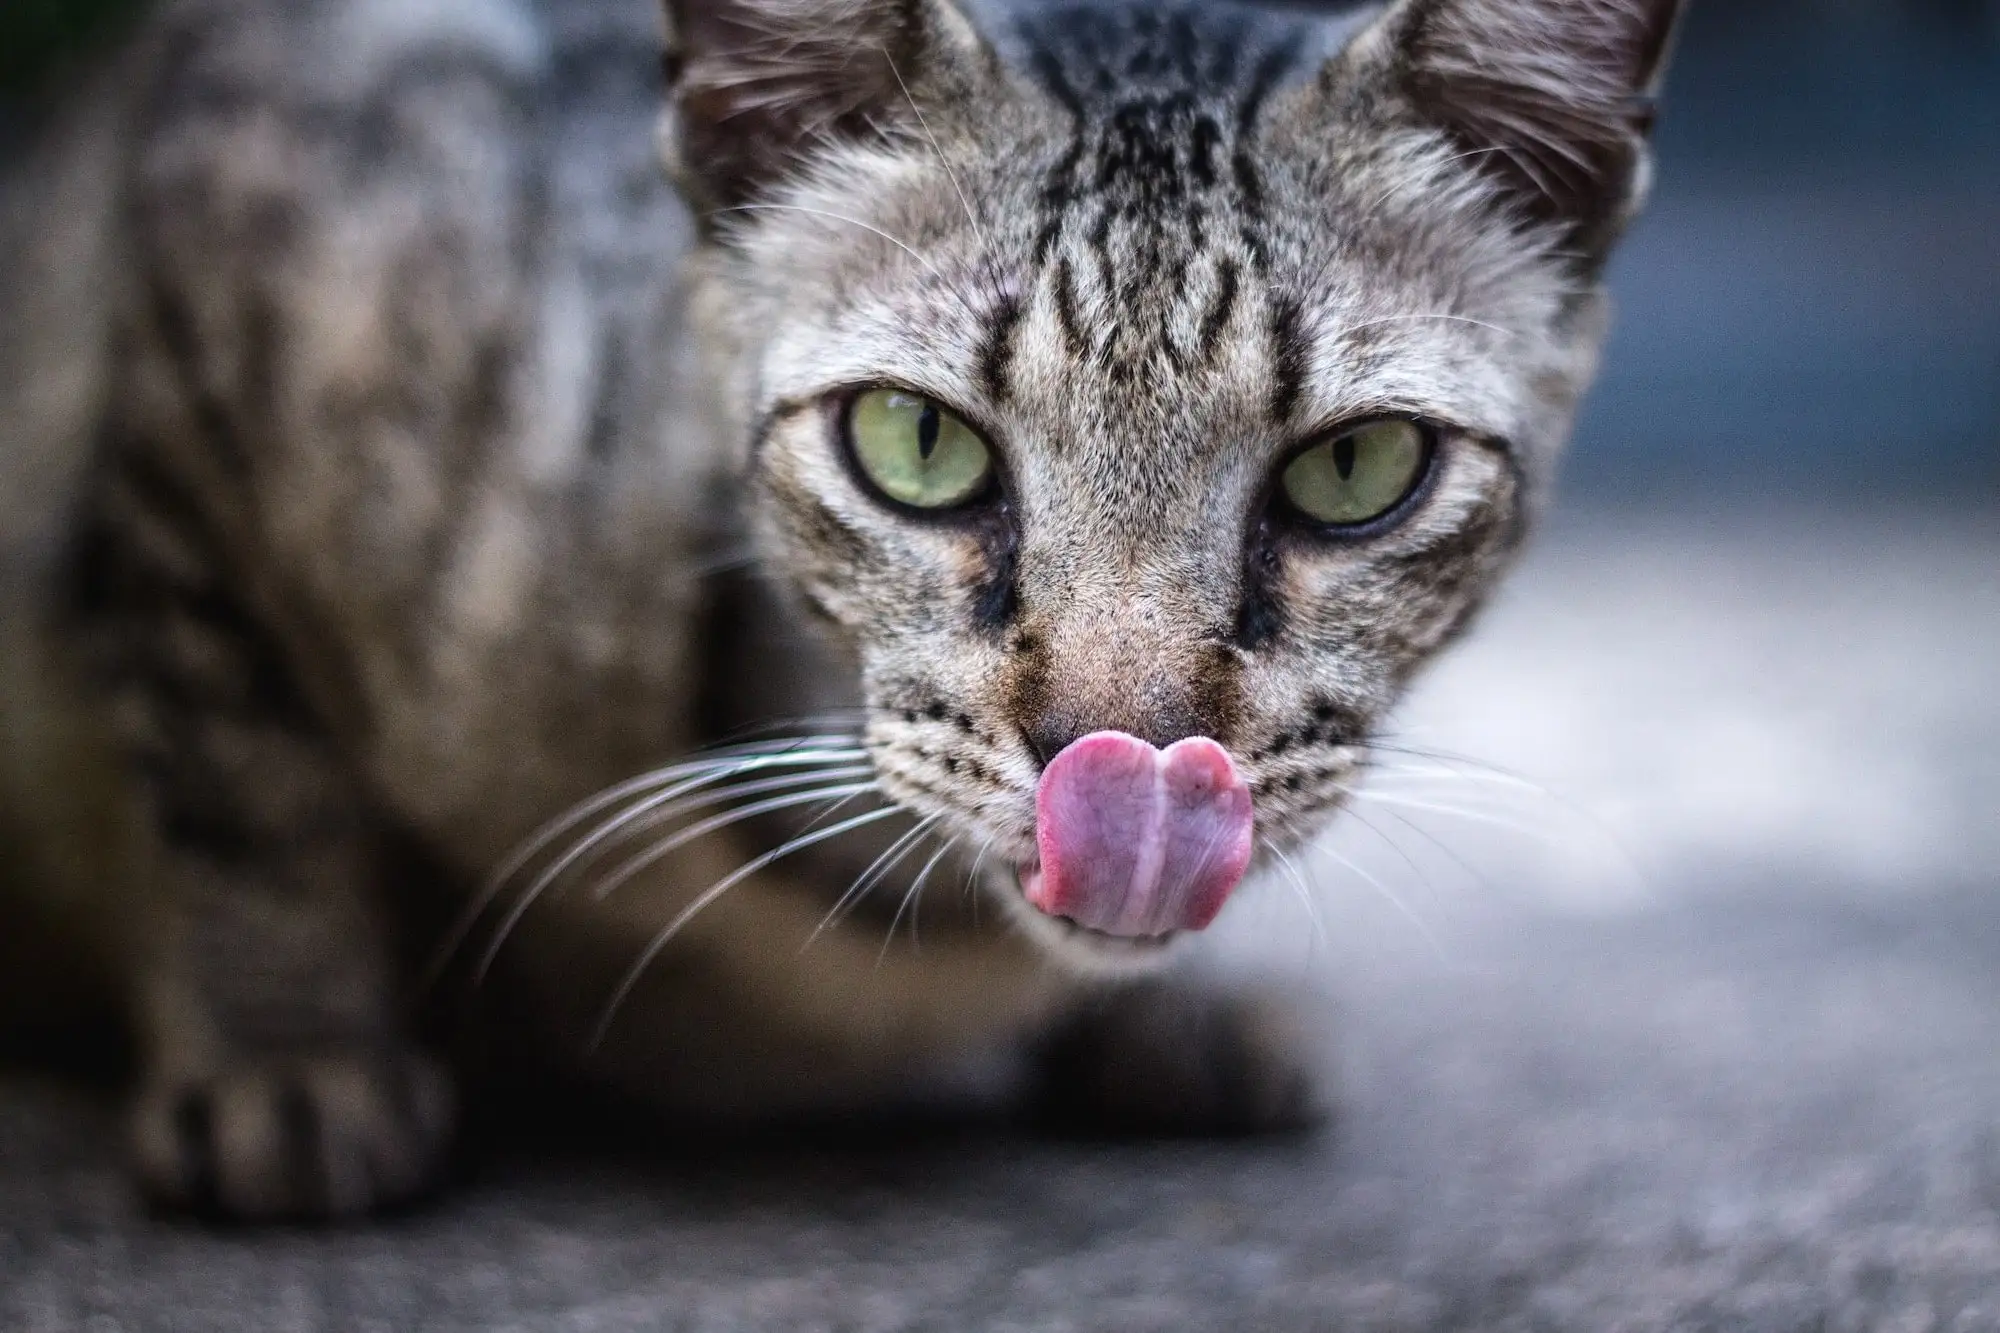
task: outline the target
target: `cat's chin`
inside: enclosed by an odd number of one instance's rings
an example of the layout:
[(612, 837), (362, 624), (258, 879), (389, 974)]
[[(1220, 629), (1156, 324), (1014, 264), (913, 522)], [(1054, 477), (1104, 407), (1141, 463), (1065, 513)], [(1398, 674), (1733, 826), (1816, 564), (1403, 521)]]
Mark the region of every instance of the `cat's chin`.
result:
[(1038, 866), (1017, 866), (1004, 874), (1005, 884), (996, 886), (1018, 925), (1054, 960), (1083, 975), (1112, 978), (1140, 976), (1160, 970), (1179, 953), (1186, 932), (1176, 931), (1158, 935), (1134, 937), (1109, 934), (1040, 910), (1032, 904), (1026, 886), (1038, 872)]

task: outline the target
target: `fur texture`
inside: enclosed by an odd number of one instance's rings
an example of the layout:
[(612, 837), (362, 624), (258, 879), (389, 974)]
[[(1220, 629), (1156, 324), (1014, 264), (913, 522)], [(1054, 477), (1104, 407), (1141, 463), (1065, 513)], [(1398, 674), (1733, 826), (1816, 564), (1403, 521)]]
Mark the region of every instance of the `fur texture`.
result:
[[(112, 728), (108, 765), (146, 830), (142, 869), (100, 889), (118, 915), (159, 914), (131, 959), (148, 1067), (134, 1135), (143, 1179), (166, 1199), (252, 1217), (349, 1214), (407, 1197), (434, 1177), (452, 1120), (449, 1079), (409, 1038), (407, 956), (436, 951), (455, 1018), (679, 1111), (765, 1115), (863, 1106), (889, 1096), (1031, 1084), (1038, 1050), (1065, 1106), (1174, 1128), (1275, 1129), (1311, 1112), (1267, 1004), (1168, 982), (1078, 1010), (1096, 975), (1158, 969), (1172, 949), (1097, 939), (1023, 907), (1013, 871), (1033, 855), (1033, 790), (1043, 763), (1088, 730), (1222, 741), (1254, 786), (1259, 843), (1282, 851), (1317, 832), (1362, 774), (1370, 734), (1413, 674), (1466, 625), (1521, 538), (1591, 373), (1603, 321), (1596, 266), (1642, 189), (1644, 113), (1675, 6), (1667, 0), (1419, 0), (1324, 21), (1152, 3), (967, 15), (943, 0), (669, 0), (664, 121), (654, 137), (659, 16), (630, 3), (179, 0), (164, 7), (93, 118), (47, 151), (85, 191), (104, 274), (59, 413), (35, 405), (37, 330), (10, 334), (9, 455), (92, 457), (73, 515), (47, 621)], [(842, 451), (844, 403), (886, 385), (946, 404), (992, 443), (1001, 482), (972, 509), (917, 519), (870, 493)], [(1390, 519), (1351, 534), (1308, 531), (1272, 503), (1275, 472), (1301, 445), (1384, 415), (1420, 421), (1435, 446), (1424, 484)], [(1252, 1097), (1233, 1105), (1164, 1027), (1186, 1026)], [(58, 235), (57, 189), (22, 194), (28, 235)], [(741, 728), (798, 718), (788, 739), (743, 743)], [(922, 912), (921, 950), (895, 936)]]

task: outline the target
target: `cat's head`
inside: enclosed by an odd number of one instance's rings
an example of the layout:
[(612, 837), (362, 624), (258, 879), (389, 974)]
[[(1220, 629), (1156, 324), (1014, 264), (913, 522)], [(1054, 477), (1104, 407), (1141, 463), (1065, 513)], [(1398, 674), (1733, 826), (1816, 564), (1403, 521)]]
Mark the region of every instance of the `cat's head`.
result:
[[(1205, 5), (1141, 2), (1041, 10), (982, 30), (948, 0), (670, 0), (668, 158), (706, 226), (704, 300), (727, 357), (757, 523), (770, 565), (861, 662), (871, 754), (885, 789), (1016, 870), (998, 888), (1056, 948), (1096, 961), (1150, 957), (1173, 928), (1205, 923), (1256, 841), (1285, 848), (1318, 830), (1355, 783), (1372, 731), (1414, 674), (1468, 622), (1516, 547), (1590, 379), (1604, 322), (1597, 278), (1607, 251), (1645, 193), (1651, 96), (1679, 5), (1675, 0), (1414, 0), (1320, 21)], [(1074, 908), (1044, 881), (1044, 853), (1068, 857)], [(1073, 889), (1078, 877), (1162, 878), (1179, 885)]]

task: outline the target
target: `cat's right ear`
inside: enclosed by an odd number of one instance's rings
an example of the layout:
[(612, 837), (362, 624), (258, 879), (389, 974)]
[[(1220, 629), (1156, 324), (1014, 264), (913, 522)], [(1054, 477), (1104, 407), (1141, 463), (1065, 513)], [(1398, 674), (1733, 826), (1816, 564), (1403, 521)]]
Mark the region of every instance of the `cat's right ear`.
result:
[(1649, 141), (1655, 97), (1685, 0), (1398, 0), (1330, 66), (1320, 84), (1327, 95), (1357, 94), (1444, 135), (1494, 188), (1497, 197), (1517, 218), (1542, 227), (1587, 268), (1599, 263), (1647, 191), (1650, 173)]
[(665, 0), (668, 104), (660, 138), (669, 169), (698, 211), (711, 212), (751, 203), (808, 165), (814, 153), (834, 144), (919, 132), (996, 68), (994, 54), (951, 0)]

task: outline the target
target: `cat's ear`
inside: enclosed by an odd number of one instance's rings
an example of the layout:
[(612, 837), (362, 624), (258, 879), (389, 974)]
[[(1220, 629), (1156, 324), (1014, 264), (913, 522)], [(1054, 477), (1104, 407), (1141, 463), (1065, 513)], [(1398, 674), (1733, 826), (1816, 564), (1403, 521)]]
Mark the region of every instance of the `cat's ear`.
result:
[(1643, 199), (1650, 182), (1649, 138), (1659, 82), (1685, 0), (1402, 0), (1348, 50), (1376, 80), (1388, 79), (1396, 101), (1444, 132), (1503, 190), (1510, 204), (1529, 220), (1558, 227), (1567, 245), (1591, 264), (1600, 260)]
[(788, 176), (829, 143), (919, 130), (924, 115), (964, 97), (993, 66), (994, 57), (964, 15), (948, 0), (665, 0), (669, 104), (661, 136), (669, 167), (699, 208), (716, 209), (745, 204)]

